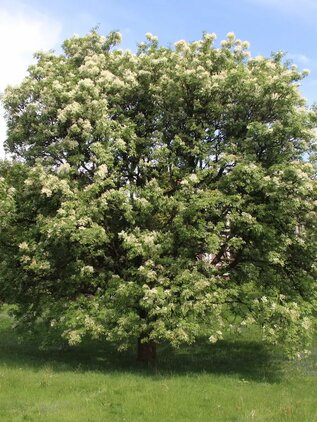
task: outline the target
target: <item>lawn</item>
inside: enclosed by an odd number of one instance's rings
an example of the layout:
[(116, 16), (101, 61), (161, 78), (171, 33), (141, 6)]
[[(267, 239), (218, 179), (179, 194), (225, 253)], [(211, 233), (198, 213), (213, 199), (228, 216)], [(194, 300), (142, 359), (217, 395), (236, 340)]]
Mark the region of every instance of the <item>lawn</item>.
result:
[(12, 321), (4, 314), (0, 315), (0, 421), (48, 421), (60, 422), (65, 421), (87, 422), (104, 421), (114, 422), (133, 421), (155, 422), (200, 421), (317, 421), (317, 355), (316, 350), (310, 358), (300, 362), (288, 362), (278, 350), (272, 350), (259, 343), (255, 337), (250, 335), (237, 339), (228, 339), (213, 345), (203, 341), (196, 345), (173, 351), (166, 347), (159, 347), (157, 364), (147, 368), (135, 361), (134, 351), (120, 354), (107, 345), (95, 342), (64, 351), (39, 351), (36, 344), (20, 343), (11, 327)]

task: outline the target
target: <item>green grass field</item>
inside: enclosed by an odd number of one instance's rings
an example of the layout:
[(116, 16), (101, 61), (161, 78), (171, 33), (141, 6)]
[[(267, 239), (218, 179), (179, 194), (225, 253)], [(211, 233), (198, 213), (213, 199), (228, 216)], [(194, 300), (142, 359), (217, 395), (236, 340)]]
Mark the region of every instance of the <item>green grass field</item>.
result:
[(282, 354), (267, 348), (250, 336), (235, 340), (226, 340), (213, 345), (202, 342), (194, 346), (174, 351), (160, 346), (157, 363), (151, 367), (145, 367), (135, 361), (134, 351), (120, 354), (110, 347), (97, 342), (64, 351), (39, 351), (36, 344), (20, 343), (11, 327), (12, 321), (4, 314), (0, 315), (0, 421), (52, 421), (56, 422), (69, 421), (83, 422), (107, 421), (111, 422), (122, 421), (166, 422), (173, 421), (294, 421), (298, 422), (317, 421), (317, 359), (316, 352), (308, 359), (299, 363), (285, 361)]

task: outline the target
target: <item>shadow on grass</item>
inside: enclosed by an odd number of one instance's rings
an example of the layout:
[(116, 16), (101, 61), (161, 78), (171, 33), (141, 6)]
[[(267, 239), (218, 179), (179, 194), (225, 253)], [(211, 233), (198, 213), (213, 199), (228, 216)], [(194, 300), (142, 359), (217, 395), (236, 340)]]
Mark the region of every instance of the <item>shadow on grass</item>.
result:
[(246, 339), (230, 340), (224, 340), (212, 345), (206, 340), (202, 339), (194, 345), (182, 347), (176, 350), (166, 345), (158, 345), (158, 360), (150, 366), (137, 362), (135, 349), (124, 352), (117, 352), (113, 346), (99, 341), (91, 341), (74, 348), (63, 350), (52, 349), (43, 351), (38, 349), (38, 343), (27, 341), (19, 342), (17, 335), (12, 329), (10, 322), (2, 317), (2, 325), (0, 319), (0, 364), (16, 368), (25, 367), (38, 370), (44, 367), (49, 367), (56, 371), (74, 371), (81, 372), (90, 371), (113, 372), (126, 372), (154, 377), (190, 374), (211, 374), (237, 376), (244, 382), (249, 380), (272, 383), (281, 381), (282, 367), (282, 360), (268, 348), (259, 342)]

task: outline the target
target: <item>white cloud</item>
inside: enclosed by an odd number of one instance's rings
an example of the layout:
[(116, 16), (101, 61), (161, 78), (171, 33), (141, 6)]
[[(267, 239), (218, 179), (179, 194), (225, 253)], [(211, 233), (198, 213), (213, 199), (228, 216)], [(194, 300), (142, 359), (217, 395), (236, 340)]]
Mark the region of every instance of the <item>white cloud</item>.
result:
[[(20, 9), (17, 13), (15, 4), (15, 10), (5, 8), (0, 6), (0, 55), (1, 59), (0, 74), (0, 92), (2, 92), (7, 85), (19, 83), (25, 75), (27, 67), (31, 64), (34, 52), (38, 50), (48, 50), (54, 48), (60, 40), (61, 30), (61, 25), (53, 19), (43, 14), (30, 9), (26, 9), (21, 5)], [(6, 128), (1, 107), (0, 110), (0, 159), (4, 154), (2, 144), (5, 137)]]

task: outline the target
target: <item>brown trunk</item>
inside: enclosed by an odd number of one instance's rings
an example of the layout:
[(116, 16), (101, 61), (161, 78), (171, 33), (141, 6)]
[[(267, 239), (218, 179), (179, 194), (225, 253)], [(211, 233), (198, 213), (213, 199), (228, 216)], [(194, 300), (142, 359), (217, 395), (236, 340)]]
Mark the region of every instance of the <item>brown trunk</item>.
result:
[(151, 340), (147, 342), (141, 342), (141, 339), (138, 339), (138, 355), (137, 357), (138, 361), (145, 362), (153, 362), (156, 358), (156, 343), (152, 340)]

